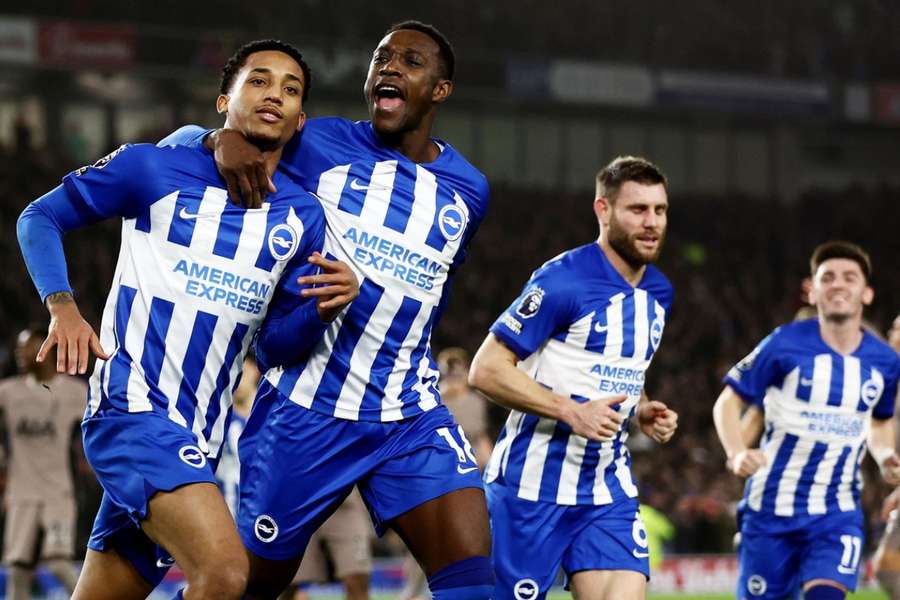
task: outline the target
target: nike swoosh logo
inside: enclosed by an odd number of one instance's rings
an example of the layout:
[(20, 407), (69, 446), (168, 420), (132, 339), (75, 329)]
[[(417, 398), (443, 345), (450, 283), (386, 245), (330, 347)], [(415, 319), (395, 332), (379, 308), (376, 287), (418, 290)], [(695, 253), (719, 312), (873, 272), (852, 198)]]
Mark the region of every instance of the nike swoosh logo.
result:
[(168, 559), (158, 559), (155, 565), (159, 568), (165, 568), (170, 567), (175, 564), (175, 558), (170, 558)]
[(197, 219), (200, 215), (197, 213), (191, 213), (187, 211), (187, 207), (182, 207), (179, 213), (179, 217), (183, 219)]
[(649, 553), (647, 552), (638, 552), (637, 550), (633, 550), (632, 552), (635, 557), (638, 558), (645, 558), (649, 557)]
[(459, 465), (458, 464), (457, 469), (457, 470), (459, 474), (466, 474), (473, 471), (477, 470), (478, 468), (477, 466), (468, 468), (464, 468)]
[(608, 329), (608, 326), (601, 326), (599, 322), (598, 322), (594, 324), (594, 331), (599, 334), (605, 333)]
[(351, 181), (350, 185), (351, 189), (358, 191), (369, 191), (369, 186), (364, 185), (360, 183), (358, 178), (356, 178)]
[(839, 565), (837, 568), (840, 573), (845, 574), (852, 575), (856, 573), (857, 569), (853, 568), (844, 567)]
[(810, 387), (814, 384), (812, 379), (801, 378), (800, 380), (800, 384), (804, 386)]

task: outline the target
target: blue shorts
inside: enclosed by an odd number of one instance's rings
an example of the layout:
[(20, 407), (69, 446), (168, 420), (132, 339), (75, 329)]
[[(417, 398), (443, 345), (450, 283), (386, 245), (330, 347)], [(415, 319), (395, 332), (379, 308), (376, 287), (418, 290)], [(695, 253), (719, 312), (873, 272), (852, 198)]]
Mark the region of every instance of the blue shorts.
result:
[(239, 445), (241, 468), (240, 504), (237, 521), (242, 540), (251, 552), (266, 559), (281, 560), (302, 555), (311, 536), (337, 508), (356, 484), (362, 494), (378, 533), (382, 534), (391, 520), (428, 501), (462, 488), (483, 488), (478, 467), (468, 442), (446, 408), (442, 406), (404, 420), (392, 422), (349, 421), (309, 410), (285, 398), (264, 379), (260, 384), (254, 409)]
[(639, 572), (649, 579), (649, 556), (646, 531), (639, 515), (637, 500), (607, 505), (561, 505), (518, 498), (510, 487), (495, 482), (488, 485), (486, 491), (493, 536), (493, 558), (496, 575), (495, 600), (538, 600), (544, 598), (555, 580), (561, 566), (568, 577), (577, 572), (588, 570), (626, 570)]
[(146, 580), (154, 586), (159, 583), (172, 563), (168, 554), (149, 539), (140, 528), (140, 523), (147, 515), (149, 499), (159, 491), (167, 492), (188, 484), (209, 482), (215, 484), (214, 467), (198, 447), (194, 434), (166, 417), (149, 412), (127, 413), (116, 410), (108, 410), (83, 420), (82, 426), (85, 454), (104, 490), (103, 497), (87, 547), (100, 553), (112, 548), (129, 560)]
[(751, 532), (743, 527), (739, 552), (739, 571), (737, 598), (751, 600), (781, 599), (790, 596), (806, 582), (815, 579), (827, 579), (841, 584), (851, 591), (856, 589), (859, 563), (864, 546), (863, 521), (861, 513), (854, 511), (830, 514), (804, 520), (803, 527), (777, 533), (763, 533), (756, 525)]

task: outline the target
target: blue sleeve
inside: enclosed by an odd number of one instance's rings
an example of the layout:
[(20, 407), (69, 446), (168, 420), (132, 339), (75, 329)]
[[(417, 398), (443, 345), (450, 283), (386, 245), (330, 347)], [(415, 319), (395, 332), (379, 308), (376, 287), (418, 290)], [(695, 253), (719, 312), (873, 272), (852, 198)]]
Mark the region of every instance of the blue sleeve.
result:
[(201, 147), (206, 136), (214, 130), (210, 129), (205, 129), (196, 125), (187, 125), (181, 127), (158, 142), (157, 146), (161, 147), (166, 146), (184, 146), (192, 148), (196, 148)]
[(900, 361), (895, 354), (892, 358), (891, 368), (885, 375), (884, 389), (879, 400), (873, 410), (873, 417), (877, 419), (884, 420), (893, 417), (895, 410), (895, 405), (897, 400), (898, 386), (898, 378), (900, 378)]
[(780, 328), (774, 331), (757, 345), (753, 351), (729, 370), (724, 379), (724, 383), (734, 389), (746, 402), (762, 407), (766, 390), (769, 386), (783, 377), (776, 355)]
[(43, 302), (48, 295), (58, 292), (73, 292), (68, 280), (63, 244), (63, 233), (99, 220), (78, 197), (72, 195), (61, 185), (27, 206), (20, 216), (17, 223), (17, 236), (25, 264)]
[(307, 258), (314, 252), (322, 252), (324, 241), (324, 217), (321, 212), (321, 208), (317, 206), (318, 211), (314, 217), (308, 221), (303, 235), (304, 243), (302, 250), (297, 252), (283, 273), (276, 288), (265, 319), (258, 332), (256, 343), (256, 355), (262, 370), (277, 366), (287, 366), (299, 362), (318, 342), (328, 325), (318, 315), (316, 298), (306, 298), (300, 295), (301, 286), (296, 282), (299, 277), (317, 274), (318, 267), (307, 262)]
[(161, 166), (160, 150), (148, 144), (124, 145), (90, 166), (80, 168), (64, 177), (63, 184), (71, 197), (79, 198), (99, 220), (112, 217), (132, 218), (138, 216), (151, 204), (163, 196), (155, 194), (154, 182), (158, 180), (158, 173)]
[(144, 149), (123, 146), (88, 167), (83, 167), (67, 175), (63, 180), (63, 184), (28, 205), (17, 221), (17, 235), (25, 263), (43, 302), (49, 294), (63, 291), (72, 292), (68, 279), (62, 239), (65, 232), (95, 223), (112, 216), (136, 216), (149, 204), (148, 199), (153, 196), (145, 192), (153, 187), (146, 184), (146, 178), (153, 168)]
[(538, 349), (549, 338), (572, 323), (576, 306), (572, 295), (566, 291), (567, 287), (559, 279), (558, 274), (550, 274), (546, 268), (537, 272), (528, 283), (521, 294), (495, 322), (489, 330), (508, 346), (520, 360), (526, 358)]

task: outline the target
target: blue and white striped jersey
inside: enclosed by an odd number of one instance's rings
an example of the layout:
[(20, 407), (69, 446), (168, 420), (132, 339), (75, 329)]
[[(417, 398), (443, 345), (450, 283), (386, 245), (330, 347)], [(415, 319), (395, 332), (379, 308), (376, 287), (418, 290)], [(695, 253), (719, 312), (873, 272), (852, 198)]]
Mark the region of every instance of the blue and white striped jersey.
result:
[(298, 142), (288, 144), (280, 167), (319, 197), (327, 219), (325, 253), (351, 265), (360, 281), (360, 296), (330, 325), (318, 345), (297, 365), (270, 369), (264, 377), (290, 400), (318, 412), (349, 420), (392, 421), (407, 418), (439, 405), (438, 372), (430, 351), (430, 337), (449, 286), (449, 277), (464, 259), (466, 248), (486, 212), (488, 191), (486, 178), (449, 145), (440, 141), (441, 153), (432, 163), (418, 164), (380, 142), (369, 121), (353, 122), (338, 118), (309, 119)]
[(829, 347), (821, 337), (818, 318), (787, 324), (775, 330), (746, 357), (729, 371), (724, 381), (746, 401), (764, 409), (766, 427), (761, 445), (768, 463), (747, 480), (742, 506), (759, 516), (798, 517), (856, 510), (861, 486), (859, 465), (863, 458), (871, 418), (886, 419), (893, 415), (900, 365), (900, 359), (889, 346), (865, 331), (859, 347), (850, 355), (841, 355)]
[(645, 373), (660, 342), (673, 293), (670, 282), (651, 264), (636, 288), (627, 283), (614, 268), (596, 242), (567, 252), (546, 263), (534, 273), (519, 297), (492, 326), (490, 330), (520, 358), (519, 366), (539, 383), (557, 393), (582, 402), (626, 393), (627, 398), (617, 409), (627, 417), (614, 440), (600, 444), (573, 433), (566, 423), (512, 410), (498, 440), (485, 473), (485, 480), (511, 486), (520, 498), (566, 505), (587, 504), (602, 505), (638, 496), (630, 471), (631, 458), (626, 445), (630, 417), (634, 415), (644, 387)]
[(196, 434), (199, 447), (213, 457), (217, 457), (231, 410), (231, 395), (241, 369), (245, 352), (266, 313), (273, 295), (284, 304), (299, 303), (298, 276), (314, 272), (306, 260), (311, 252), (321, 250), (324, 239), (324, 215), (317, 199), (281, 174), (275, 174), (279, 192), (259, 209), (247, 210), (230, 203), (210, 152), (180, 147), (157, 147), (143, 144), (123, 147), (99, 162), (65, 176), (64, 185), (70, 196), (81, 199), (92, 221), (115, 216), (123, 217), (121, 245), (112, 287), (104, 310), (100, 338), (111, 359), (97, 361), (91, 380), (86, 419), (108, 408), (131, 412), (152, 412), (166, 416)]

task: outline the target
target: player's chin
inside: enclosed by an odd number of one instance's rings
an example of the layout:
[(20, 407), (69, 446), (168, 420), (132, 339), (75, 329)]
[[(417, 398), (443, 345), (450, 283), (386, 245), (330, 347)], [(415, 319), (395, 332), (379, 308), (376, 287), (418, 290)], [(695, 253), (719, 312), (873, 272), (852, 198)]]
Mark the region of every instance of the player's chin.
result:
[(251, 128), (245, 134), (247, 138), (259, 146), (266, 146), (277, 147), (287, 142), (291, 137), (293, 132), (282, 124), (276, 126), (256, 126)]
[(376, 108), (372, 111), (372, 125), (376, 132), (382, 135), (395, 135), (403, 132), (406, 122), (405, 114), (398, 111), (386, 111)]

